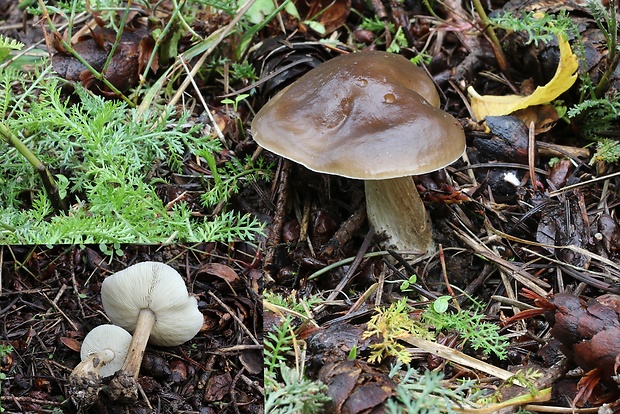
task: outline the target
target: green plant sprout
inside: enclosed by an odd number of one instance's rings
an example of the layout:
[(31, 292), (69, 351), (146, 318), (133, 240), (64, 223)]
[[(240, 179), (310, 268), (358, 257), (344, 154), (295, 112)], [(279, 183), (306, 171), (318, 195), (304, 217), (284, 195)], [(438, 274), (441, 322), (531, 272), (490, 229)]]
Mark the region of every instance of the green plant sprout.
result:
[(478, 310), (474, 304), (469, 312), (461, 311), (453, 313), (448, 311), (448, 303), (451, 297), (447, 296), (443, 296), (438, 299), (422, 313), (422, 321), (429, 324), (433, 325), (437, 331), (448, 330), (455, 330), (475, 350), (481, 350), (486, 354), (493, 354), (504, 360), (507, 356), (508, 341), (498, 333), (500, 329), (498, 325), (483, 320), (485, 315)]
[(399, 53), (402, 47), (408, 47), (408, 42), (403, 31), (402, 26), (400, 26), (397, 31), (393, 38), (391, 43), (387, 49), (387, 52), (394, 53)]
[(286, 296), (268, 291), (263, 292), (263, 300), (277, 306), (288, 309), (300, 314), (306, 314), (308, 310), (312, 309), (324, 301), (319, 295), (311, 295), (305, 298), (299, 299), (294, 295), (290, 295)]
[(238, 62), (233, 62), (231, 65), (231, 77), (233, 81), (247, 80), (249, 81), (258, 80), (258, 76), (256, 75), (254, 67), (249, 62), (245, 61), (240, 63)]
[(371, 18), (364, 17), (360, 25), (360, 29), (368, 30), (376, 34), (380, 33), (387, 29), (390, 33), (394, 33), (395, 29), (394, 23), (381, 21), (376, 15)]
[(240, 190), (240, 181), (245, 180), (246, 184), (256, 181), (261, 177), (269, 181), (272, 176), (272, 166), (264, 166), (264, 160), (260, 159), (253, 161), (248, 157), (244, 166), (238, 159), (230, 159), (222, 168), (218, 168), (211, 151), (198, 151), (197, 154), (206, 160), (213, 178), (213, 183), (205, 182), (206, 191), (201, 195), (200, 200), (203, 206), (208, 207), (212, 207), (227, 202), (231, 195), (235, 194)]
[(599, 97), (607, 90), (611, 76), (615, 71), (620, 61), (620, 48), (618, 44), (618, 24), (616, 14), (616, 0), (609, 0), (609, 10), (606, 10), (601, 2), (596, 0), (588, 0), (587, 7), (605, 38), (608, 52), (606, 58), (608, 62), (606, 69), (599, 81), (594, 92), (594, 98)]
[(401, 292), (409, 292), (414, 290), (408, 288), (417, 282), (417, 276), (416, 274), (412, 274), (407, 280), (402, 281), (400, 288)]
[(437, 332), (444, 330), (455, 330), (475, 350), (481, 349), (485, 354), (494, 354), (501, 359), (506, 358), (508, 341), (499, 334), (499, 327), (495, 324), (483, 321), (484, 314), (476, 312), (468, 313), (463, 311), (455, 313), (447, 312), (451, 296), (442, 296), (430, 305), (422, 314), (422, 322), (410, 318), (409, 313), (413, 310), (407, 305), (406, 297), (390, 305), (387, 309), (377, 308), (377, 313), (370, 320), (364, 333), (363, 338), (378, 336), (380, 342), (369, 346), (373, 350), (368, 360), (370, 363), (379, 362), (387, 356), (395, 356), (402, 364), (410, 363), (411, 357), (404, 346), (398, 342), (399, 337), (406, 335), (413, 335), (427, 339), (434, 339), (434, 334), (427, 329), (429, 325), (433, 326)]
[(588, 99), (570, 108), (567, 113), (568, 117), (573, 119), (578, 118), (581, 125), (580, 129), (583, 136), (588, 139), (596, 141), (596, 151), (591, 160), (590, 164), (600, 161), (610, 163), (616, 163), (620, 157), (620, 149), (616, 140), (610, 139), (604, 136), (607, 132), (611, 130), (614, 122), (618, 120), (620, 116), (620, 97), (616, 94), (611, 94), (607, 97), (598, 99)]
[(536, 47), (540, 42), (547, 43), (560, 33), (569, 33), (572, 35), (578, 35), (578, 30), (566, 11), (562, 11), (557, 15), (531, 11), (529, 12), (522, 12), (521, 15), (516, 15), (511, 12), (502, 13), (497, 16), (490, 18), (491, 23), (497, 27), (509, 31), (518, 32), (522, 32), (526, 34), (526, 44), (534, 43)]
[(24, 46), (24, 44), (18, 41), (4, 36), (0, 34), (0, 62), (4, 61), (8, 56), (11, 51), (17, 51), (21, 50)]
[(487, 405), (500, 403), (502, 395), (502, 390), (506, 388), (511, 387), (516, 384), (527, 388), (531, 397), (537, 397), (542, 393), (536, 386), (535, 381), (543, 376), (541, 372), (533, 368), (529, 368), (526, 370), (519, 370), (510, 378), (505, 381), (490, 395), (479, 399), (477, 403)]
[[(56, 211), (67, 211), (67, 205), (52, 175), (46, 165), (40, 161), (38, 157), (11, 131), (9, 127), (0, 121), (0, 136), (5, 143), (15, 148), (31, 165), (39, 175), (49, 198)], [(12, 81), (22, 77), (21, 72), (15, 69), (9, 68), (0, 68), (0, 83), (3, 87), (5, 91), (0, 102), (0, 112), (1, 120), (7, 113), (11, 101), (9, 92), (11, 87)], [(0, 35), (0, 61), (4, 60), (8, 55), (11, 50), (21, 50), (24, 45), (14, 40), (5, 38)]]
[(590, 165), (594, 165), (596, 162), (600, 161), (606, 163), (616, 163), (620, 158), (620, 144), (617, 140), (609, 138), (598, 138), (596, 144), (596, 149), (590, 161)]
[(233, 111), (236, 113), (238, 111), (238, 107), (239, 103), (251, 95), (248, 94), (240, 94), (236, 96), (234, 100), (229, 98), (224, 99), (220, 102), (223, 104), (229, 105), (229, 104), (233, 106)]
[(300, 357), (301, 363), (296, 364), (296, 368), (290, 368), (287, 364), (287, 353), (291, 352), (299, 343), (296, 339), (292, 324), (293, 316), (288, 314), (280, 319), (280, 324), (274, 327), (274, 331), (268, 333), (264, 341), (265, 391), (265, 413), (282, 414), (313, 414), (321, 411), (322, 405), (330, 399), (325, 394), (326, 386), (318, 381), (312, 381), (304, 376), (304, 369), (303, 356)]
[(432, 56), (425, 52), (422, 52), (410, 59), (411, 62), (416, 65), (427, 64), (425, 65), (430, 64), (431, 60), (432, 60)]
[[(253, 238), (262, 232), (262, 224), (252, 216), (226, 212), (208, 219), (193, 218), (191, 209), (182, 201), (167, 206), (157, 193), (157, 186), (169, 185), (164, 179), (154, 176), (154, 166), (163, 165), (173, 172), (181, 172), (184, 153), (211, 155), (221, 149), (219, 140), (202, 137), (197, 133), (201, 125), (189, 123), (187, 114), (175, 115), (172, 111), (148, 110), (141, 112), (120, 101), (110, 101), (93, 95), (79, 85), (74, 86), (80, 103), (72, 104), (61, 96), (62, 80), (49, 74), (46, 67), (40, 72), (35, 72), (31, 80), (24, 80), (25, 73), (0, 69), (0, 85), (22, 82), (25, 95), (13, 95), (10, 88), (0, 91), (0, 113), (7, 118), (3, 122), (13, 131), (20, 131), (23, 143), (36, 152), (42, 163), (54, 169), (59, 186), (59, 192), (66, 192), (70, 207), (66, 212), (57, 213), (50, 199), (37, 189), (40, 185), (39, 177), (20, 153), (10, 149), (0, 154), (0, 163), (4, 170), (2, 191), (0, 195), (0, 242), (6, 243), (50, 244), (61, 243), (77, 244), (94, 243), (153, 243), (177, 240), (194, 241), (221, 241)], [(225, 190), (216, 189), (214, 193), (227, 194), (241, 182), (228, 182)], [(26, 209), (23, 204), (23, 194), (32, 194)], [(36, 85), (36, 95), (25, 83)], [(260, 173), (255, 169), (249, 169), (248, 175)], [(237, 164), (236, 170), (245, 169)], [(7, 109), (12, 107), (10, 118)]]
[(389, 399), (386, 403), (387, 412), (391, 414), (423, 414), (457, 413), (466, 408), (477, 408), (476, 399), (480, 398), (481, 392), (475, 390), (477, 382), (473, 380), (462, 381), (457, 388), (448, 388), (443, 386), (443, 374), (438, 371), (425, 370), (422, 374), (410, 367), (403, 373), (401, 364), (398, 362), (391, 367), (389, 377), (397, 381), (396, 396)]
[(431, 306), (432, 310), (440, 314), (444, 313), (448, 310), (450, 301), (452, 300), (452, 297), (448, 295), (444, 295), (439, 297), (432, 302)]
[(413, 310), (407, 304), (407, 299), (403, 298), (392, 304), (386, 309), (376, 308), (377, 313), (372, 316), (362, 337), (367, 339), (378, 335), (380, 343), (370, 344), (372, 351), (368, 359), (369, 363), (381, 362), (383, 358), (390, 356), (396, 357), (402, 364), (408, 364), (411, 360), (411, 355), (407, 351), (404, 345), (398, 342), (399, 337), (406, 335), (413, 335), (429, 339), (433, 339), (434, 335), (421, 323), (411, 318), (408, 314)]

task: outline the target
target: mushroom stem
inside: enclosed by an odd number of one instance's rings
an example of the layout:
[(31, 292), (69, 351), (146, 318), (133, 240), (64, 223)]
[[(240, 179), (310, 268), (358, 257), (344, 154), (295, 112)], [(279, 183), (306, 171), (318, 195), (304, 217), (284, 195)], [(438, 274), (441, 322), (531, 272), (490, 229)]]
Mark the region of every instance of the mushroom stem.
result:
[(365, 188), (368, 219), (378, 233), (384, 232), (387, 237), (384, 246), (392, 249), (412, 251), (422, 254), (433, 251), (435, 247), (431, 233), (431, 224), (423, 203), (419, 195), (412, 177), (406, 177), (382, 180), (365, 180)]
[(105, 349), (91, 354), (77, 365), (71, 373), (69, 379), (71, 395), (79, 405), (86, 407), (93, 405), (97, 401), (102, 380), (100, 373), (100, 369), (115, 358), (115, 352), (109, 349)]
[(85, 359), (78, 364), (71, 373), (71, 377), (84, 377), (92, 373), (98, 375), (101, 368), (109, 362), (113, 360), (115, 356), (115, 352), (109, 349), (105, 349), (91, 354)]
[(138, 316), (132, 340), (130, 344), (129, 350), (121, 371), (137, 379), (139, 375), (139, 371), (144, 354), (145, 349), (150, 336), (151, 331), (156, 321), (155, 313), (149, 309), (141, 309)]
[(122, 367), (115, 375), (107, 388), (107, 393), (111, 400), (121, 402), (132, 403), (138, 400), (138, 381), (139, 371), (144, 354), (145, 349), (153, 327), (156, 321), (156, 316), (154, 312), (148, 308), (144, 308), (139, 311), (132, 339), (126, 358)]

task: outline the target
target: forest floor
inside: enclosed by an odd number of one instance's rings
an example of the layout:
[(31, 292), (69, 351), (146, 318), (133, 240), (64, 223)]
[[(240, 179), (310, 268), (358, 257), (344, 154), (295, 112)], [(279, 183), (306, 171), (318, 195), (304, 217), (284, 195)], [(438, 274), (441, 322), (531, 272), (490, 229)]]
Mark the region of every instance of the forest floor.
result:
[[(206, 139), (222, 140), (213, 164), (184, 153), (182, 176), (163, 163), (152, 166), (152, 173), (167, 180), (156, 193), (170, 206), (183, 196), (195, 219), (232, 211), (252, 215), (265, 225), (263, 232), (241, 242), (177, 242), (171, 245), (129, 243), (0, 247), (0, 362), (1, 406), (6, 412), (257, 413), (331, 412), (340, 413), (423, 412), (480, 412), (620, 412), (618, 377), (620, 362), (620, 228), (618, 224), (618, 125), (620, 74), (608, 31), (617, 29), (602, 8), (589, 8), (579, 2), (512, 1), (483, 3), (492, 19), (512, 12), (512, 18), (492, 21), (498, 49), (480, 14), (454, 0), (428, 7), (421, 2), (339, 1), (294, 2), (299, 20), (290, 9), (267, 22), (272, 1), (261, 14), (241, 5), (198, 0), (182, 2), (183, 24), (176, 21), (166, 49), (146, 77), (141, 77), (151, 42), (131, 38), (140, 66), (114, 65), (106, 76), (134, 102), (170, 100), (187, 76), (181, 68), (204, 65), (173, 107), (191, 112), (188, 124), (204, 123)], [(249, 130), (255, 115), (272, 96), (306, 72), (330, 58), (362, 49), (389, 50), (420, 61), (438, 88), (442, 109), (457, 119), (468, 141), (465, 155), (441, 171), (414, 178), (431, 220), (434, 248), (427, 253), (387, 249), (366, 220), (364, 181), (318, 173), (258, 147)], [(181, 273), (206, 320), (201, 332), (192, 340), (175, 348), (148, 347), (139, 380), (143, 393), (137, 404), (128, 406), (108, 400), (105, 392), (93, 407), (80, 407), (71, 394), (68, 377), (79, 360), (80, 343), (91, 328), (106, 322), (99, 293), (105, 277), (132, 264), (149, 260), (168, 263)], [(0, 34), (56, 55), (55, 69), (70, 68), (63, 75), (111, 101), (119, 97), (68, 58), (42, 18), (17, 7), (26, 2), (13, 0), (0, 4)], [(156, 7), (135, 2), (127, 16), (122, 2), (114, 14), (104, 7), (83, 13), (76, 30), (102, 16), (152, 33), (165, 27), (179, 4), (166, 0)], [(483, 95), (531, 95), (554, 79), (560, 92), (505, 113), (489, 112), (485, 124), (468, 87)], [(219, 182), (212, 167), (228, 171), (251, 170), (249, 158), (264, 160), (256, 179), (237, 182), (223, 200), (204, 207), (197, 200)], [(115, 43), (92, 26), (81, 35), (97, 40), (78, 50), (94, 52)], [(578, 77), (555, 70), (573, 58), (561, 52), (562, 38), (569, 40), (579, 65)], [(163, 78), (157, 100), (146, 93)], [(417, 370), (407, 380), (401, 360)], [(198, 53), (183, 55), (198, 43), (204, 46)], [(23, 209), (36, 208), (31, 199), (22, 203)], [(182, 70), (164, 74), (173, 63)], [(79, 101), (67, 86), (61, 92)], [(139, 81), (143, 92), (131, 94)], [(17, 179), (3, 174), (3, 182)]]

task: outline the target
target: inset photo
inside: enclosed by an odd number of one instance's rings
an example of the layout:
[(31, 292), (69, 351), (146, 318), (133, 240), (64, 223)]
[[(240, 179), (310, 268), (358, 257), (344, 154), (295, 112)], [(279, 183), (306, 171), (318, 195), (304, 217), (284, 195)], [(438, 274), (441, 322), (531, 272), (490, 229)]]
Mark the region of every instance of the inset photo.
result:
[(155, 412), (228, 413), (263, 413), (263, 360), (261, 278), (260, 270), (256, 268), (258, 251), (248, 244), (233, 245), (212, 244), (161, 246), (123, 245), (111, 251), (97, 246), (56, 246), (52, 248), (28, 246), (0, 246), (0, 316), (2, 332), (0, 336), (0, 411), (50, 413), (151, 413)]

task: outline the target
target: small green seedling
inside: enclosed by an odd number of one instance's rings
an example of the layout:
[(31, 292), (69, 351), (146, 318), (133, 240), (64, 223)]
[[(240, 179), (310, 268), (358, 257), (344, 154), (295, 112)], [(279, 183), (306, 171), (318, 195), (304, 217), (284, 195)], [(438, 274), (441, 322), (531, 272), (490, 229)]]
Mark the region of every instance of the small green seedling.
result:
[(247, 94), (241, 94), (236, 96), (234, 100), (233, 100), (229, 98), (223, 99), (221, 102), (222, 104), (229, 105), (229, 104), (233, 106), (233, 110), (235, 113), (237, 112), (239, 103), (251, 95)]
[(434, 311), (441, 314), (446, 312), (448, 310), (450, 299), (451, 301), (452, 297), (447, 295), (446, 295), (438, 297), (434, 302), (433, 301), (432, 307)]

